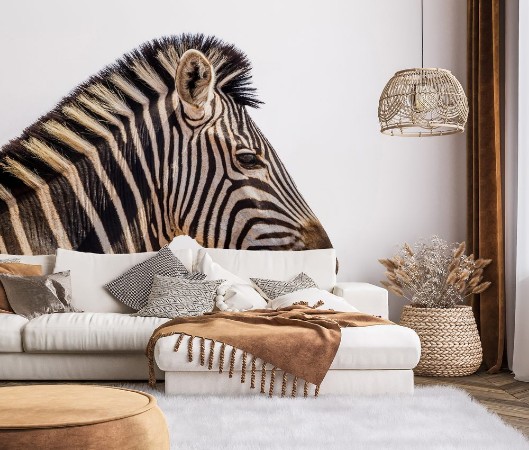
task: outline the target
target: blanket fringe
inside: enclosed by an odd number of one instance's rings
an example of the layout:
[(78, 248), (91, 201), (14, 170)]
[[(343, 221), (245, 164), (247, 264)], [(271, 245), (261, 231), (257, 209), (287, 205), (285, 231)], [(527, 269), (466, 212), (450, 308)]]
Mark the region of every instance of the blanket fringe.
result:
[(203, 366), (205, 365), (205, 340), (202, 336), (200, 346), (200, 365)]
[(286, 393), (287, 383), (287, 372), (283, 372), (282, 385), (281, 393), (281, 397), (285, 397)]
[(295, 305), (308, 306), (309, 308), (316, 309), (319, 307), (324, 305), (325, 304), (323, 300), (319, 300), (312, 306), (311, 307), (307, 301), (299, 301), (292, 304), (293, 306)]
[(216, 341), (215, 340), (211, 340), (210, 351), (208, 361), (208, 370), (212, 370), (213, 366), (214, 356), (214, 350)]
[(307, 381), (305, 381), (304, 384), (304, 396), (305, 398), (308, 397), (308, 389), (309, 385)]
[(250, 388), (253, 389), (255, 388), (256, 367), (256, 359), (258, 359), (254, 356), (252, 357), (251, 366), (251, 384)]
[(219, 373), (223, 373), (224, 361), (225, 353), (225, 349), (226, 345), (227, 344), (223, 343), (221, 345), (219, 361)]
[(175, 352), (178, 352), (180, 346), (184, 336), (184, 334), (180, 334), (175, 344), (174, 349)]
[(266, 362), (263, 361), (262, 369), (261, 374), (261, 380), (260, 393), (264, 394), (265, 393), (266, 375)]
[(233, 376), (235, 362), (236, 350), (238, 350), (234, 347), (232, 347), (231, 355), (230, 357), (229, 374), (229, 378), (232, 378)]
[(194, 336), (190, 336), (189, 338), (188, 345), (188, 361), (191, 362), (193, 361), (193, 344)]
[(275, 380), (276, 369), (278, 368), (274, 367), (273, 368), (271, 374), (270, 384), (269, 389), (269, 397), (271, 397), (273, 396)]
[(241, 379), (241, 383), (245, 383), (246, 376), (247, 360), (247, 353), (248, 352), (244, 351), (242, 357), (242, 364)]

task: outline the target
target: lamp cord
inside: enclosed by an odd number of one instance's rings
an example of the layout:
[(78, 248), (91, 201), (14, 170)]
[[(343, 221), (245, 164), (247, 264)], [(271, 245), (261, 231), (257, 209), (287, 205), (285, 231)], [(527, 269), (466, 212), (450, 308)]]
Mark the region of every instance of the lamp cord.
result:
[(424, 0), (421, 0), (421, 68), (424, 68), (424, 4)]

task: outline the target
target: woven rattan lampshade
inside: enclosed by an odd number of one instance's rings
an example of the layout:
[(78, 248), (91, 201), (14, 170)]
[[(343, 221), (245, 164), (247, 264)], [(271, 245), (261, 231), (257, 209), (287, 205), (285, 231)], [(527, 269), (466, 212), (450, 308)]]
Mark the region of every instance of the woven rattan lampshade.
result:
[(468, 116), (468, 105), (466, 96), (460, 83), (449, 70), (434, 68), (414, 68), (397, 72), (387, 83), (379, 99), (378, 115), (382, 133), (394, 136), (401, 136), (420, 137), (445, 135), (463, 132)]

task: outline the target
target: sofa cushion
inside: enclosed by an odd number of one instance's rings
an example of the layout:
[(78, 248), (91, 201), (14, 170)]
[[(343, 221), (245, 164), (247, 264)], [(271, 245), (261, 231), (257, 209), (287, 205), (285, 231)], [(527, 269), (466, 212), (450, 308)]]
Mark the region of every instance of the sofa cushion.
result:
[[(375, 325), (364, 327), (352, 327), (342, 329), (341, 343), (331, 367), (336, 370), (413, 369), (417, 364), (420, 357), (420, 342), (416, 333), (411, 329), (396, 325)], [(187, 351), (174, 352), (174, 346), (179, 335), (174, 335), (159, 339), (155, 348), (155, 359), (159, 368), (165, 371), (198, 371), (207, 370), (207, 363), (204, 367), (200, 365), (200, 345), (193, 345), (193, 362), (188, 362)], [(240, 371), (242, 360), (242, 350), (236, 350), (235, 370)], [(188, 338), (186, 336), (181, 344), (180, 349), (187, 349)], [(213, 367), (218, 367), (218, 360), (220, 352), (216, 352)], [(231, 346), (226, 346), (225, 355), (231, 355)], [(210, 346), (208, 342), (205, 346), (208, 350)], [(225, 362), (227, 368), (228, 357)]]
[(0, 352), (4, 353), (23, 352), (22, 339), (22, 332), (25, 326), (29, 321), (24, 317), (14, 314), (0, 314)]
[(61, 313), (44, 315), (30, 321), (24, 329), (23, 336), (24, 348), (26, 352), (144, 352), (149, 339), (155, 328), (168, 320), (154, 317), (134, 317), (125, 314), (111, 313)]
[[(77, 308), (89, 312), (105, 312), (128, 313), (135, 311), (114, 298), (104, 286), (134, 266), (156, 255), (156, 252), (152, 252), (125, 254), (102, 254), (86, 253), (62, 249), (58, 249), (55, 267), (55, 271), (70, 270), (72, 282), (72, 305)], [(174, 250), (176, 256), (188, 270), (192, 270), (192, 251), (188, 249)]]
[(285, 281), (290, 279), (303, 272), (310, 276), (321, 289), (331, 291), (336, 283), (336, 255), (334, 249), (327, 249), (296, 251), (237, 250), (231, 249), (204, 249), (216, 263), (249, 283), (251, 277)]
[(56, 259), (55, 255), (14, 255), (2, 254), (1, 257), (2, 260), (9, 259), (13, 258), (18, 260), (19, 263), (25, 264), (38, 265), (42, 266), (42, 275), (52, 274)]

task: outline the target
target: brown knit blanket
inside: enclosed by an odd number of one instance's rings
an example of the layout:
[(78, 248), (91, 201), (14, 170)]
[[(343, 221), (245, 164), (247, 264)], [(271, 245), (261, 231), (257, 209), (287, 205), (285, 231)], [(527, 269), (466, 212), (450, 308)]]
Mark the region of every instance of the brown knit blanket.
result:
[(154, 370), (154, 349), (157, 341), (164, 337), (179, 334), (175, 348), (177, 352), (184, 336), (190, 336), (188, 343), (188, 360), (192, 362), (194, 340), (200, 347), (200, 365), (206, 365), (206, 357), (205, 340), (209, 341), (208, 369), (212, 369), (216, 342), (220, 343), (219, 368), (221, 374), (224, 369), (224, 353), (226, 344), (233, 347), (230, 357), (229, 374), (231, 379), (234, 370), (236, 349), (243, 350), (241, 382), (245, 382), (247, 366), (247, 358), (251, 357), (251, 388), (255, 388), (255, 376), (257, 359), (261, 359), (261, 392), (265, 393), (266, 375), (266, 365), (270, 365), (272, 369), (269, 390), (271, 396), (273, 392), (276, 369), (283, 372), (282, 397), (285, 393), (288, 373), (294, 376), (292, 395), (296, 395), (297, 379), (305, 380), (304, 392), (306, 396), (309, 382), (316, 386), (316, 396), (320, 385), (333, 361), (341, 341), (341, 328), (394, 324), (387, 320), (363, 313), (313, 309), (309, 306), (297, 305), (277, 310), (255, 310), (237, 313), (229, 312), (216, 312), (196, 317), (175, 318), (157, 328), (150, 339), (146, 352), (148, 357), (150, 374), (149, 382), (152, 386), (156, 382)]

